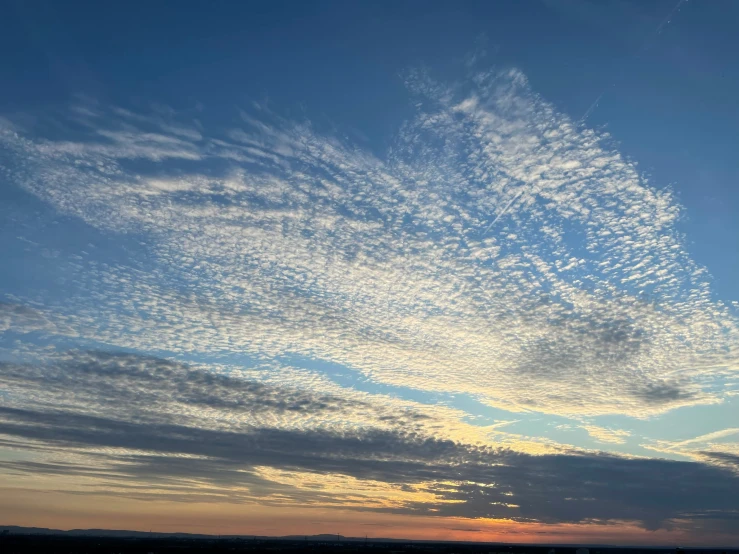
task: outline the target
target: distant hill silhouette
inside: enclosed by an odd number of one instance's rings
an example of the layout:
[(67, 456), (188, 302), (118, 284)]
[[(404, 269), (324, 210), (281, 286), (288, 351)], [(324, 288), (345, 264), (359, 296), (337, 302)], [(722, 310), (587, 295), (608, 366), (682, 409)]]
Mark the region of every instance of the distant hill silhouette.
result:
[[(548, 546), (544, 544), (523, 544), (480, 541), (449, 541), (414, 539), (349, 537), (333, 534), (297, 535), (278, 536), (258, 535), (220, 535), (185, 533), (180, 532), (168, 533), (124, 530), (94, 529), (81, 529), (63, 530), (37, 527), (7, 526), (0, 525), (0, 543), (4, 537), (18, 535), (31, 536), (95, 537), (111, 539), (140, 539), (229, 540), (283, 541), (295, 542), (300, 541), (333, 543), (346, 542), (395, 543), (458, 544), (483, 544), (498, 547), (505, 550), (495, 554), (520, 554), (519, 550), (525, 548), (527, 553), (531, 548), (544, 554), (550, 549), (547, 554), (574, 554), (578, 552), (590, 554), (612, 554), (623, 551), (676, 554), (675, 546), (621, 546), (601, 544), (552, 544)], [(687, 551), (693, 553), (739, 554), (739, 549), (722, 547), (689, 547), (684, 549), (678, 547), (677, 554), (683, 554)]]

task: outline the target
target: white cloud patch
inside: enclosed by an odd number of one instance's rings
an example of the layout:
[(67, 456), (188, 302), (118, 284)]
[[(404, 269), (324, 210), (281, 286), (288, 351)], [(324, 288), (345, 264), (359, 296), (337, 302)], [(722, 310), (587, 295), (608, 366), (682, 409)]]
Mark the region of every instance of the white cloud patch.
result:
[(606, 428), (594, 425), (583, 425), (582, 428), (586, 430), (591, 437), (600, 442), (605, 443), (621, 444), (625, 443), (627, 438), (632, 434), (628, 431), (624, 430)]
[(341, 364), (377, 382), (432, 391), (467, 393), (502, 409), (590, 415), (613, 413), (645, 416), (685, 405), (720, 401), (722, 383), (737, 367), (738, 324), (735, 313), (712, 298), (706, 271), (689, 258), (677, 227), (681, 211), (671, 192), (653, 187), (611, 144), (608, 136), (578, 126), (530, 91), (521, 72), (479, 74), (464, 86), (444, 86), (414, 72), (406, 82), (420, 105), (416, 118), (402, 125), (395, 142), (382, 159), (336, 138), (321, 135), (310, 124), (287, 122), (263, 110), (241, 118), (243, 126), (212, 136), (198, 127), (122, 114), (95, 119), (86, 140), (44, 140), (3, 125), (0, 130), (3, 169), (10, 180), (58, 208), (104, 231), (139, 236), (149, 264), (145, 269), (91, 262), (80, 267), (80, 279), (89, 293), (56, 304), (57, 312), (72, 314), (87, 336), (113, 344), (149, 350), (266, 356), (300, 354)]

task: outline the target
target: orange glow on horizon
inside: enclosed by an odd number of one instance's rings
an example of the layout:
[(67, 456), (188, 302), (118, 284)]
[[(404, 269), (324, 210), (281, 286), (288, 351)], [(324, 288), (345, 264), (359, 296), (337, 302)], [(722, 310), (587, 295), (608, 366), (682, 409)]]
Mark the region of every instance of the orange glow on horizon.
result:
[(730, 540), (728, 536), (697, 537), (675, 530), (648, 531), (629, 523), (607, 525), (593, 524), (557, 524), (523, 523), (505, 520), (471, 519), (381, 513), (369, 511), (306, 507), (282, 507), (240, 504), (157, 501), (142, 501), (119, 497), (73, 495), (62, 492), (40, 492), (27, 489), (3, 488), (0, 492), (0, 518), (5, 525), (52, 528), (65, 530), (87, 528), (112, 529), (168, 533), (173, 532), (218, 535), (249, 535), (270, 536), (336, 534), (349, 537), (396, 538), (415, 540), (492, 542), (509, 543), (651, 545), (726, 545)]

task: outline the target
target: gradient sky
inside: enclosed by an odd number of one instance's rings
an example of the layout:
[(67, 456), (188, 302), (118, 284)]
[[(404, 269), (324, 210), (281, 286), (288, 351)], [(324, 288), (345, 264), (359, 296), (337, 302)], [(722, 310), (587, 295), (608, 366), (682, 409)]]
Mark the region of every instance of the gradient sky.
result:
[(730, 544), (739, 540), (739, 160), (736, 154), (739, 87), (739, 2), (534, 0), (490, 2), (1, 2), (0, 29), (0, 524), (281, 535), (317, 533), (447, 539), (645, 544)]

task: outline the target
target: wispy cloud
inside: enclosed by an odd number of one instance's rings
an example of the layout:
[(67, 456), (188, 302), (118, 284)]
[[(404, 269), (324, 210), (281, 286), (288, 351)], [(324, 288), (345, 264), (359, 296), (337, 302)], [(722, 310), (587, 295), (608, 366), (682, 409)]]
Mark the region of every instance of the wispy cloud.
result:
[(608, 443), (622, 444), (626, 442), (626, 439), (632, 434), (628, 431), (624, 430), (606, 428), (594, 425), (585, 425), (581, 427), (586, 430), (590, 436), (598, 441)]
[(739, 474), (739, 428), (727, 428), (684, 440), (653, 440), (643, 444), (645, 448), (658, 452), (673, 455), (677, 455), (707, 463), (720, 465), (735, 470)]

